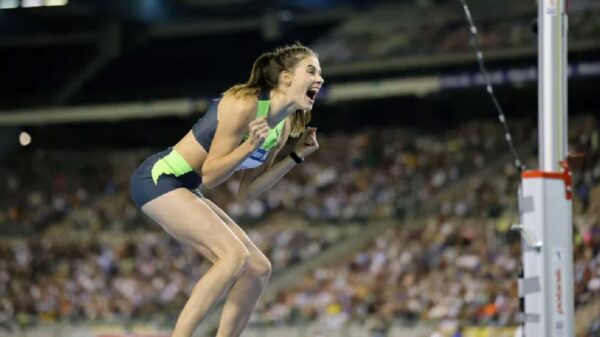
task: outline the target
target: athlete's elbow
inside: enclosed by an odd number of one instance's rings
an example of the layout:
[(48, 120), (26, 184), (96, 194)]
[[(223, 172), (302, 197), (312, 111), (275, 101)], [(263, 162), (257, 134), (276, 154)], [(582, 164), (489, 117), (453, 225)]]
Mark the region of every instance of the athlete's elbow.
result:
[(207, 189), (211, 189), (217, 186), (217, 185), (213, 180), (205, 179), (203, 176), (202, 185), (203, 187)]
[(208, 189), (211, 189), (219, 185), (219, 183), (214, 175), (210, 175), (203, 174), (202, 179), (202, 185)]
[(202, 169), (202, 183), (203, 187), (205, 187), (209, 189), (216, 187), (218, 185), (216, 177), (213, 171), (208, 168), (206, 168), (206, 164)]

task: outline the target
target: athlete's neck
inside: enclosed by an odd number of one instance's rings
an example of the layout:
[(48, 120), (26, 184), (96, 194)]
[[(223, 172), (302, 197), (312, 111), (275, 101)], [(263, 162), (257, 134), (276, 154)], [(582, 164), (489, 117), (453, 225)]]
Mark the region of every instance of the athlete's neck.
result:
[(297, 108), (293, 102), (283, 93), (275, 89), (270, 91), (269, 96), (270, 101), (270, 105), (267, 117), (267, 122), (270, 128), (273, 128), (277, 125), (289, 115), (297, 110)]

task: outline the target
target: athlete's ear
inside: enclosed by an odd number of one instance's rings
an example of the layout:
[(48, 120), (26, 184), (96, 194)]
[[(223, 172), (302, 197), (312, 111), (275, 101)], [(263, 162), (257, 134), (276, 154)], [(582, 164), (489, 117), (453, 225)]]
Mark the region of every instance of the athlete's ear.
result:
[(287, 71), (288, 70), (284, 70), (280, 73), (280, 77), (279, 82), (287, 86), (289, 86), (290, 85), (292, 80), (292, 76), (291, 72)]

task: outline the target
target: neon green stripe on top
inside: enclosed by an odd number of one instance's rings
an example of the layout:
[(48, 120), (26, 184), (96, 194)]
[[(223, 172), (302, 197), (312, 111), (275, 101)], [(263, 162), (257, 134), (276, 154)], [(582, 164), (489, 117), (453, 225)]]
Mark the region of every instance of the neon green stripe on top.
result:
[[(270, 129), (269, 133), (260, 148), (264, 150), (269, 151), (276, 146), (280, 136), (282, 130), (285, 124), (285, 118), (274, 128)], [(258, 103), (256, 118), (267, 116), (270, 104), (270, 100), (259, 100)], [(242, 141), (245, 141), (248, 137), (250, 133), (246, 132), (243, 137)]]
[(163, 174), (171, 174), (177, 177), (193, 171), (192, 167), (184, 159), (174, 148), (169, 154), (163, 157), (156, 162), (153, 166), (151, 172), (152, 178), (155, 185), (157, 185), (159, 177)]

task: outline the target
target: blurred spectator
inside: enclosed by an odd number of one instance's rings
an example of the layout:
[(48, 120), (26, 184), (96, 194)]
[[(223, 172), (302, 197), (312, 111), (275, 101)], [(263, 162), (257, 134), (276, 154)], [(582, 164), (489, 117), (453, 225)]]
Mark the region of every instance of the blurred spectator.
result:
[[(451, 2), (446, 6), (436, 6), (436, 12), (432, 8), (414, 9), (402, 5), (376, 6), (370, 10), (351, 17), (330, 33), (316, 42), (313, 47), (318, 52), (321, 62), (325, 65), (366, 61), (415, 56), (471, 52), (469, 28), (466, 23), (462, 7)], [(477, 28), (482, 48), (487, 52), (509, 48), (524, 47), (536, 47), (537, 37), (532, 31), (532, 25), (537, 14), (536, 6), (532, 5), (527, 11), (520, 9), (512, 9), (510, 5), (502, 9), (495, 6), (488, 8), (483, 7), (471, 8)], [(572, 44), (593, 40), (600, 31), (599, 7), (575, 0), (569, 7), (569, 33)], [(405, 13), (399, 19), (399, 13)]]
[[(393, 219), (401, 208), (424, 202), (449, 183), (468, 176), (465, 188), (444, 200), (427, 220), (414, 224), (404, 224), (376, 239), (372, 246), (340, 264), (317, 269), (298, 289), (284, 292), (260, 304), (252, 321), (266, 323), (321, 320), (331, 326), (339, 326), (350, 320), (367, 322), (373, 335), (383, 336), (394, 320), (447, 319), (495, 324), (513, 324), (518, 310), (515, 273), (520, 260), (520, 245), (518, 235), (509, 233), (510, 215), (515, 213), (514, 196), (519, 173), (508, 163), (498, 175), (503, 179), (484, 180), (475, 172), (506, 151), (499, 128), (493, 123), (479, 121), (465, 124), (457, 129), (441, 133), (414, 133), (398, 129), (368, 130), (352, 134), (338, 134), (322, 137), (322, 149), (315, 159), (299, 167), (270, 192), (245, 207), (235, 201), (235, 184), (225, 185), (221, 190), (206, 192), (240, 219), (259, 217), (263, 225), (248, 229), (249, 236), (269, 257), (277, 273), (316, 256), (332, 245), (361, 231), (361, 225), (347, 223), (358, 220)], [(171, 319), (208, 266), (193, 249), (184, 248), (163, 233), (132, 207), (127, 191), (128, 175), (146, 153), (130, 152), (116, 153), (107, 161), (87, 161), (84, 154), (41, 153), (25, 159), (31, 164), (42, 158), (56, 158), (56, 167), (46, 171), (54, 177), (47, 185), (35, 185), (47, 176), (41, 172), (25, 171), (32, 179), (22, 184), (15, 168), (1, 168), (8, 172), (6, 186), (27, 194), (64, 195), (65, 203), (57, 201), (53, 206), (65, 209), (59, 218), (42, 220), (38, 229), (48, 228), (31, 238), (0, 239), (0, 326), (13, 322), (24, 324), (53, 320), (158, 318)], [(579, 211), (575, 219), (575, 273), (577, 305), (590, 302), (600, 290), (600, 229), (595, 202), (588, 201), (587, 212)], [(571, 123), (572, 146), (589, 154), (585, 165), (574, 167), (574, 177), (588, 177), (592, 191), (597, 190), (600, 179), (600, 158), (597, 154), (597, 126), (595, 118)], [(18, 208), (8, 198), (3, 200), (2, 223), (13, 221), (27, 222), (28, 216), (11, 216), (11, 209)], [(515, 139), (526, 144), (536, 137), (525, 132), (527, 123), (519, 123), (524, 127), (515, 129)], [(306, 219), (324, 221), (330, 224), (307, 225)], [(584, 199), (576, 198), (575, 209), (583, 210)], [(24, 204), (23, 212), (41, 203)], [(413, 203), (400, 202), (408, 197)], [(69, 160), (79, 155), (80, 161)]]

